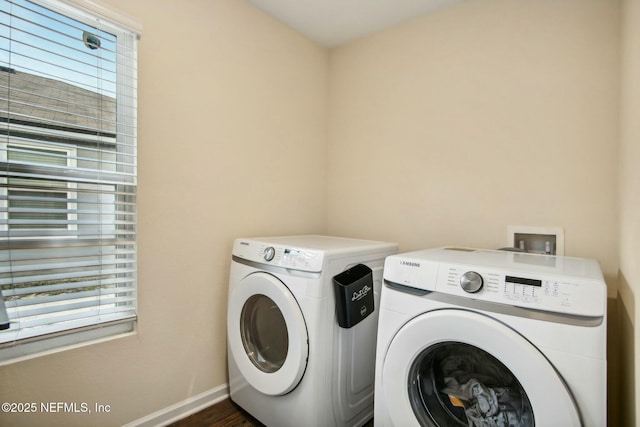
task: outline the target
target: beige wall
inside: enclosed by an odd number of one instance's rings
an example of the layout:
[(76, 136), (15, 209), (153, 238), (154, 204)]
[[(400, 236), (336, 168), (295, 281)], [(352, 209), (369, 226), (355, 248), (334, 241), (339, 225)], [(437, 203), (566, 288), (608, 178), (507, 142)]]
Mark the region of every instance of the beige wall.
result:
[(619, 51), (618, 3), (598, 0), (528, 1), (485, 0), (464, 2), (332, 51), (330, 63), (328, 209), (328, 228), (331, 233), (366, 236), (398, 241), (402, 250), (449, 244), (496, 248), (505, 246), (508, 225), (561, 226), (565, 229), (565, 254), (596, 258), (601, 262), (614, 296), (617, 270), (617, 219), (616, 212)]
[[(507, 225), (564, 226), (567, 254), (600, 259), (613, 297), (618, 275), (618, 158), (620, 45), (618, 0), (467, 1), (327, 53), (240, 0), (101, 0), (141, 21), (145, 29), (139, 47), (139, 332), (136, 336), (94, 345), (0, 368), (0, 401), (86, 401), (110, 404), (110, 417), (66, 415), (8, 417), (0, 413), (0, 425), (118, 425), (146, 415), (226, 382), (225, 339), (226, 289), (232, 239), (240, 235), (323, 233), (397, 241), (403, 250), (445, 244), (493, 247), (505, 246)], [(623, 121), (621, 192), (623, 246), (620, 273), (627, 278), (625, 307), (636, 305), (638, 252), (638, 138), (633, 134), (640, 95), (627, 98), (630, 112)], [(636, 0), (624, 0), (631, 11), (624, 18), (640, 29)], [(626, 37), (628, 50), (638, 46), (637, 30)], [(625, 65), (629, 73), (638, 73), (634, 58)], [(627, 88), (639, 83), (638, 77), (626, 77)]]
[(622, 413), (635, 423), (638, 418), (636, 411), (640, 406), (640, 383), (639, 379), (640, 353), (640, 341), (636, 332), (639, 324), (637, 307), (640, 307), (640, 132), (640, 63), (640, 2), (633, 0), (623, 0), (622, 5), (622, 66), (620, 164), (620, 282), (622, 350), (621, 396), (629, 396), (622, 400)]
[(139, 47), (139, 228), (139, 333), (133, 337), (94, 345), (0, 368), (0, 401), (31, 402), (97, 402), (111, 405), (110, 416), (62, 414), (13, 417), (0, 413), (0, 425), (114, 426), (129, 422), (226, 382), (226, 291), (232, 239), (241, 235), (288, 234), (325, 231), (327, 52), (240, 0), (103, 0), (108, 4), (140, 20), (145, 28)]

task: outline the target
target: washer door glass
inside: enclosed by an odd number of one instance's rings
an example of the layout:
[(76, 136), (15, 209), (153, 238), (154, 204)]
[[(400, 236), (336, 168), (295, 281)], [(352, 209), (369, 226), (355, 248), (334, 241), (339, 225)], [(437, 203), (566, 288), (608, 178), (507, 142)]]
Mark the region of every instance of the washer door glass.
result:
[(485, 314), (462, 309), (441, 309), (428, 312), (411, 319), (398, 330), (387, 348), (382, 365), (382, 398), (392, 424), (400, 426), (430, 426), (445, 427), (456, 426), (483, 427), (488, 426), (541, 427), (552, 426), (577, 427), (582, 425), (580, 414), (572, 394), (555, 368), (540, 350), (524, 337), (503, 323)]
[(264, 372), (273, 373), (282, 367), (286, 358), (289, 346), (287, 325), (281, 311), (273, 300), (262, 294), (250, 297), (244, 305), (240, 319), (240, 325), (242, 340), (245, 350), (254, 365)]
[(492, 426), (531, 427), (535, 425), (531, 403), (524, 389), (512, 372), (500, 361), (485, 351), (471, 345), (457, 342), (443, 342), (432, 346), (422, 351), (414, 361), (410, 369), (408, 381), (409, 395), (414, 413), (422, 425), (429, 425), (433, 422), (440, 426)]
[(309, 341), (304, 316), (296, 298), (285, 284), (275, 276), (264, 272), (255, 272), (244, 277), (230, 287), (227, 318), (227, 335), (230, 354), (244, 380), (261, 393), (276, 396), (288, 393), (298, 385), (302, 378), (306, 369), (309, 352)]

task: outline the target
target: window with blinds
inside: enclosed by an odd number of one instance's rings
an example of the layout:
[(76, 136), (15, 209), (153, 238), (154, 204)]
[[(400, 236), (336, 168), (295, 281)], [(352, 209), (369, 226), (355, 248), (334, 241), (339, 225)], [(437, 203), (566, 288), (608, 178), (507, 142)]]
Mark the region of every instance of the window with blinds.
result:
[(60, 0), (0, 0), (0, 311), (5, 310), (8, 323), (0, 326), (0, 361), (133, 330), (136, 316), (136, 51), (139, 32), (76, 6), (76, 2)]

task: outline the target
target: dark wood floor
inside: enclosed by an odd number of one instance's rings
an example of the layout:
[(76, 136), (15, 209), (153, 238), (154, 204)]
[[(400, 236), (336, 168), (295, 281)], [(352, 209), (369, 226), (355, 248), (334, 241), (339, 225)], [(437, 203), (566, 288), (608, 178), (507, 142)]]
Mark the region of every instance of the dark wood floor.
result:
[(169, 425), (168, 427), (234, 427), (238, 426), (257, 427), (265, 426), (262, 424), (229, 399), (227, 399), (212, 406), (181, 420)]
[[(263, 427), (265, 426), (229, 399), (227, 399), (219, 403), (203, 410), (186, 418), (169, 425), (168, 427), (234, 427), (238, 426), (253, 427)], [(362, 427), (373, 427), (373, 421), (369, 421)]]

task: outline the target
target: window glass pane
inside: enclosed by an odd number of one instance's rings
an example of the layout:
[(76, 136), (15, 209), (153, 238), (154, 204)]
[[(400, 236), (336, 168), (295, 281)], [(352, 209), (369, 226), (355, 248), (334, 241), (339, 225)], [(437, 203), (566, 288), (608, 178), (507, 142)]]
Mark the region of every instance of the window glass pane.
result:
[(66, 193), (44, 192), (34, 192), (9, 190), (9, 199), (10, 203), (9, 216), (10, 229), (57, 228), (67, 229), (66, 223), (68, 219)]
[(10, 145), (7, 154), (8, 161), (19, 162), (28, 162), (42, 164), (63, 166), (67, 165), (66, 151), (59, 151), (16, 145)]
[[(68, 212), (70, 205), (67, 201), (68, 193), (55, 190), (61, 187), (69, 187), (68, 184), (52, 181), (23, 178), (8, 178), (8, 223), (10, 229), (68, 229), (71, 216)], [(14, 144), (9, 144), (7, 154), (7, 161), (62, 166), (67, 166), (67, 155), (68, 151), (54, 150)]]

